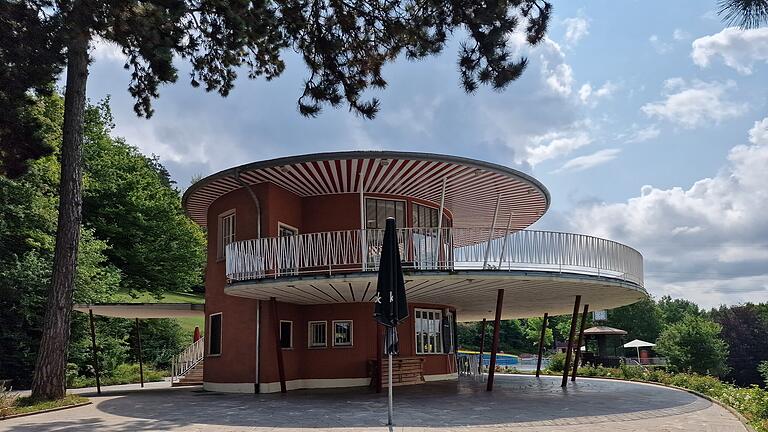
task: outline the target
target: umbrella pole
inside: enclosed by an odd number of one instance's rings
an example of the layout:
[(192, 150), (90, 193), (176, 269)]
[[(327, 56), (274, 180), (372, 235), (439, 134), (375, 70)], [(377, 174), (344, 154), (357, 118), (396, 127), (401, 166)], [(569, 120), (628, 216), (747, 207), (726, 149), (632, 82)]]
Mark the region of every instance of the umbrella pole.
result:
[(388, 369), (388, 421), (387, 426), (393, 426), (393, 396), (392, 373), (392, 354), (391, 351), (388, 355), (389, 368)]

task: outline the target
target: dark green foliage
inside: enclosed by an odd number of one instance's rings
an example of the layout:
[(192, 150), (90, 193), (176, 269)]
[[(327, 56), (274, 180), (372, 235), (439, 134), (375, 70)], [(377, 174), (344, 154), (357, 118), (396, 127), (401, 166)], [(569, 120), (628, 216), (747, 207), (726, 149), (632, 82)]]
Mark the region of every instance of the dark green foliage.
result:
[(721, 15), (723, 22), (730, 26), (738, 26), (745, 29), (757, 28), (764, 24), (768, 23), (768, 0), (718, 0), (718, 15)]
[(768, 319), (760, 315), (759, 307), (750, 303), (742, 306), (722, 307), (711, 312), (711, 318), (722, 326), (721, 336), (730, 348), (728, 359), (729, 372), (725, 377), (743, 386), (754, 384), (762, 384), (763, 380), (756, 366), (762, 361), (768, 360)]
[(606, 325), (627, 331), (627, 340), (639, 339), (650, 342), (654, 342), (659, 337), (664, 325), (661, 312), (652, 298), (648, 298), (633, 304), (611, 310), (608, 313), (608, 320)]
[(682, 299), (673, 299), (669, 296), (664, 296), (656, 303), (663, 322), (667, 324), (678, 322), (686, 315), (700, 316), (702, 312), (696, 304), (690, 301)]
[[(86, 123), (86, 202), (95, 209), (92, 215), (86, 215), (79, 247), (75, 302), (109, 301), (121, 287), (146, 287), (157, 293), (163, 289), (184, 291), (200, 284), (204, 239), (200, 230), (182, 215), (178, 192), (170, 187), (163, 169), (156, 160), (146, 158), (133, 148), (109, 136), (108, 105), (88, 107)], [(26, 173), (14, 181), (0, 175), (0, 323), (0, 345), (7, 348), (0, 350), (0, 377), (14, 379), (14, 387), (20, 389), (29, 385), (39, 342), (47, 290), (50, 282), (56, 227), (58, 168), (57, 156), (64, 104), (60, 96), (39, 97), (29, 110), (40, 126), (38, 132), (55, 153), (32, 163)], [(122, 363), (138, 361), (135, 345), (135, 324), (132, 320), (97, 318), (96, 322), (103, 367), (108, 374)], [(145, 358), (148, 364), (167, 367), (171, 355), (186, 343), (176, 322), (168, 320), (143, 321)], [(86, 316), (76, 313), (73, 317), (69, 361), (76, 364), (77, 371), (86, 376), (92, 374), (90, 337)], [(134, 231), (145, 229), (165, 243), (154, 241)], [(125, 220), (140, 220), (143, 225), (125, 224)], [(131, 239), (130, 245), (121, 240), (127, 237)], [(174, 251), (164, 252), (170, 244)]]
[(40, 125), (35, 116), (30, 115), (28, 111), (34, 104), (34, 97), (28, 93), (49, 94), (53, 78), (61, 72), (63, 59), (61, 41), (48, 36), (60, 25), (58, 20), (40, 20), (37, 11), (27, 6), (24, 2), (2, 1), (0, 7), (0, 104), (2, 110), (0, 117), (0, 175), (16, 178), (27, 171), (27, 161), (50, 154), (52, 150), (39, 133)]
[(722, 376), (729, 370), (726, 361), (728, 354), (728, 345), (721, 338), (722, 326), (705, 318), (691, 315), (686, 315), (681, 321), (668, 325), (658, 338), (656, 349), (659, 353), (666, 357), (671, 367), (677, 371)]

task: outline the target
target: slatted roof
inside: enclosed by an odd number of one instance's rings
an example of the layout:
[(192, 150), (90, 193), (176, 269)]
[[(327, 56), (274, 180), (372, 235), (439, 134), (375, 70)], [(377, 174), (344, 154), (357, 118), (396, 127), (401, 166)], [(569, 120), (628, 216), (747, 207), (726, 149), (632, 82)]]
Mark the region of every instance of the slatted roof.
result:
[(505, 227), (511, 212), (513, 231), (526, 228), (540, 218), (549, 207), (550, 197), (546, 188), (531, 176), (507, 167), (478, 160), (442, 155), (407, 152), (377, 151), (352, 151), (314, 154), (275, 159), (248, 164), (228, 169), (207, 177), (195, 183), (184, 193), (183, 204), (190, 217), (199, 224), (205, 225), (209, 205), (220, 196), (242, 187), (238, 179), (249, 184), (273, 183), (301, 197), (351, 193), (359, 193), (361, 187), (365, 193), (387, 194), (410, 197), (439, 203), (443, 182), (446, 178), (445, 208), (452, 213), (454, 227), (491, 227), (497, 199), (500, 198), (497, 227)]

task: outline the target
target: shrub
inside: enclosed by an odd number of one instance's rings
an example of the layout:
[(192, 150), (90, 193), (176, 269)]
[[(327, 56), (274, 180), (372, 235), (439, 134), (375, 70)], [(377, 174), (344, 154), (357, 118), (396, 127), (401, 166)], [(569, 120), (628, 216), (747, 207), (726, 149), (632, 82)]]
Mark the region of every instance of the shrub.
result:
[(10, 388), (6, 388), (4, 384), (0, 383), (0, 419), (5, 417), (11, 414), (17, 397), (15, 393), (12, 392)]
[(758, 366), (758, 368), (757, 368), (763, 379), (765, 387), (768, 388), (768, 361), (762, 361)]
[[(107, 375), (100, 377), (100, 382), (102, 386), (111, 385), (128, 384), (140, 382), (140, 368), (138, 364), (120, 364), (115, 367), (113, 371)], [(78, 376), (68, 382), (68, 387), (73, 388), (92, 387), (96, 385), (95, 377), (90, 377)], [(144, 382), (162, 381), (167, 374), (165, 372), (156, 370), (146, 365), (144, 367)]]
[(566, 357), (564, 353), (558, 352), (553, 355), (550, 359), (548, 369), (553, 372), (563, 372), (565, 365), (565, 361)]

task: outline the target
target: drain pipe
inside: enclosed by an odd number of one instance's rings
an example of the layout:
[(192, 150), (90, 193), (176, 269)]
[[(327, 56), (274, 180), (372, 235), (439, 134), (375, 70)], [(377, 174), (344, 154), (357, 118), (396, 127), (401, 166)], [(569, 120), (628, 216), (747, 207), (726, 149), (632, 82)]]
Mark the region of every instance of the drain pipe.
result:
[[(254, 393), (260, 393), (260, 363), (261, 359), (260, 355), (260, 321), (261, 303), (258, 299), (256, 302), (256, 321), (255, 350)], [(241, 179), (239, 170), (235, 170), (234, 178), (241, 186), (247, 190), (256, 208), (257, 238), (261, 238), (261, 211), (260, 202), (250, 185)]]
[(257, 218), (256, 217), (257, 225), (257, 238), (261, 238), (261, 213), (260, 202), (258, 198), (249, 184), (244, 181), (240, 178), (240, 171), (236, 170), (234, 175), (234, 179), (243, 187), (248, 191), (253, 201), (256, 208)]

